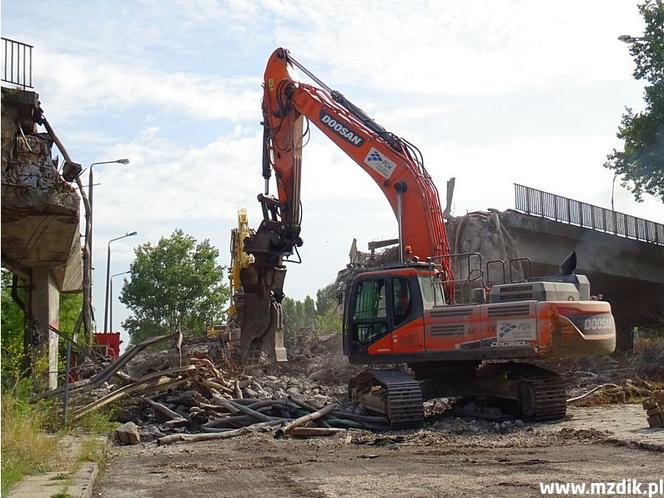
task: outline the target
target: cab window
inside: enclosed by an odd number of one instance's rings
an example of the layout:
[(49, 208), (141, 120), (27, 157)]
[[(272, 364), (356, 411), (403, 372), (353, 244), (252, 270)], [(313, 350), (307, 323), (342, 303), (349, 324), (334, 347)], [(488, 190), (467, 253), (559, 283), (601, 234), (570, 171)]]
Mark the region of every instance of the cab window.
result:
[(429, 309), (437, 306), (441, 306), (445, 305), (445, 301), (441, 283), (436, 279), (424, 276), (418, 277), (421, 290), (424, 309)]
[(409, 315), (412, 307), (412, 299), (408, 280), (404, 278), (393, 278), (392, 281), (394, 325), (398, 325), (405, 321)]
[(353, 338), (362, 345), (368, 345), (386, 334), (388, 329), (387, 322), (387, 317), (385, 287), (385, 280), (366, 280), (359, 283), (357, 288), (353, 310)]
[(358, 286), (356, 296), (353, 318), (362, 320), (376, 318), (386, 318), (385, 283), (383, 280), (369, 280), (361, 282)]

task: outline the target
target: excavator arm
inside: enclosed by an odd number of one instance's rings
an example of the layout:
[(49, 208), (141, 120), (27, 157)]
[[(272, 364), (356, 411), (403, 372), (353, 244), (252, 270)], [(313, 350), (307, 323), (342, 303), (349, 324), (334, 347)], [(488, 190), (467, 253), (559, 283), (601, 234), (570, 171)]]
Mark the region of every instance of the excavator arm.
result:
[[(446, 277), (452, 276), (447, 258), (449, 251), (437, 188), (425, 168), (419, 150), (407, 141), (387, 131), (339, 93), (327, 87), (290, 56), (287, 50), (280, 48), (273, 53), (268, 62), (264, 77), (263, 120), (264, 130), (263, 174), (267, 185), (272, 171), (275, 171), (281, 220), (288, 228), (289, 235), (299, 234), (301, 219), (300, 205), (301, 159), (304, 118), (317, 127), (365, 171), (377, 184), (387, 199), (400, 223), (400, 242), (402, 251), (409, 246), (413, 255), (423, 261), (430, 257), (440, 264)], [(295, 65), (315, 79), (323, 89), (293, 80), (289, 72), (290, 65)]]
[[(264, 134), (263, 147), (263, 174), (266, 190), (257, 197), (262, 206), (264, 219), (254, 235), (245, 240), (245, 251), (255, 257), (254, 263), (242, 271), (242, 285), (245, 292), (242, 326), (242, 362), (255, 357), (260, 349), (277, 359), (286, 353), (279, 350), (279, 336), (284, 333), (277, 330), (276, 353), (272, 352), (271, 330), (262, 328), (281, 323), (280, 301), (283, 297), (284, 263), (303, 244), (300, 235), (302, 219), (300, 191), (303, 141), (306, 135), (304, 123), (313, 124), (362, 168), (377, 184), (390, 204), (398, 222), (400, 259), (430, 261), (439, 268), (448, 299), (454, 299), (454, 286), (448, 245), (437, 188), (424, 167), (422, 156), (418, 149), (407, 141), (386, 130), (340, 93), (329, 88), (292, 57), (286, 49), (278, 48), (269, 59), (264, 76), (263, 119)], [(289, 70), (294, 65), (316, 82), (318, 87), (293, 80)], [(276, 179), (277, 197), (269, 195), (269, 183), (273, 171)], [(252, 300), (250, 294), (254, 296), (252, 308), (247, 307)], [(260, 346), (262, 340), (270, 347)], [(336, 174), (330, 171), (321, 174)]]

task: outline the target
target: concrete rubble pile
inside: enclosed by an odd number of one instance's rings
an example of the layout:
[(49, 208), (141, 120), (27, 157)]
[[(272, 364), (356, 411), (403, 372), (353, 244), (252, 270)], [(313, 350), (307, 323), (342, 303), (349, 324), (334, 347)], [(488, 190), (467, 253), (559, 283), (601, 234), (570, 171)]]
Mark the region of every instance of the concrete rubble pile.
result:
[[(150, 339), (129, 350), (118, 359), (88, 379), (69, 385), (68, 394), (71, 398), (71, 420), (76, 420), (99, 409), (114, 407), (117, 420), (125, 423), (115, 433), (120, 444), (135, 444), (142, 441), (156, 441), (160, 444), (168, 444), (179, 441), (198, 441), (227, 438), (257, 431), (269, 431), (280, 437), (304, 437), (332, 435), (350, 428), (376, 430), (385, 429), (388, 423), (384, 418), (362, 415), (333, 400), (344, 396), (339, 387), (330, 388), (305, 376), (285, 375), (267, 375), (261, 370), (253, 370), (251, 375), (229, 363), (216, 363), (200, 348), (188, 348), (177, 334)], [(174, 341), (174, 348), (168, 351), (138, 355), (148, 347), (169, 340)]]

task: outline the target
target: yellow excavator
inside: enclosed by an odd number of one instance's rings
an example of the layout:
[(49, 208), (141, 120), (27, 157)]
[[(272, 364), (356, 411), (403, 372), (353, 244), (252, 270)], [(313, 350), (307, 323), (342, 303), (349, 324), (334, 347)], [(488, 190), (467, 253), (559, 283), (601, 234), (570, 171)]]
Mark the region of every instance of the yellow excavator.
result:
[(211, 324), (207, 326), (207, 337), (218, 337), (223, 331), (231, 331), (234, 329), (239, 329), (238, 316), (238, 308), (241, 304), (243, 296), (243, 291), (240, 277), (240, 273), (243, 268), (247, 268), (255, 258), (244, 251), (244, 240), (253, 233), (249, 226), (247, 212), (245, 208), (240, 208), (237, 213), (237, 228), (231, 229), (230, 246), (230, 253), (231, 257), (229, 273), (231, 304), (228, 310), (227, 325)]

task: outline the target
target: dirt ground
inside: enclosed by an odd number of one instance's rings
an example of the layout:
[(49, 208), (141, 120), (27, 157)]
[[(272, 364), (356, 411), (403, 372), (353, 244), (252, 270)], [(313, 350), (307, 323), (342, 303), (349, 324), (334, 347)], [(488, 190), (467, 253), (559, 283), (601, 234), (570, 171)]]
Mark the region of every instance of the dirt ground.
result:
[(661, 479), (664, 471), (664, 430), (647, 429), (643, 412), (637, 404), (604, 407), (572, 408), (567, 420), (557, 423), (527, 425), (510, 428), (508, 433), (466, 430), (469, 426), (462, 420), (445, 421), (421, 431), (374, 434), (354, 430), (334, 437), (303, 440), (276, 440), (269, 434), (256, 434), (218, 442), (182, 443), (161, 447), (153, 443), (115, 448), (113, 457), (92, 495), (104, 497), (188, 497), (201, 496), (350, 497), (511, 496), (520, 497), (540, 495), (538, 482), (571, 482), (618, 481), (629, 477), (645, 482)]

